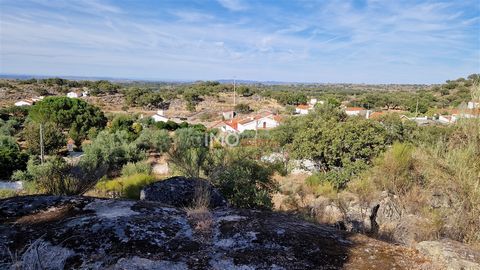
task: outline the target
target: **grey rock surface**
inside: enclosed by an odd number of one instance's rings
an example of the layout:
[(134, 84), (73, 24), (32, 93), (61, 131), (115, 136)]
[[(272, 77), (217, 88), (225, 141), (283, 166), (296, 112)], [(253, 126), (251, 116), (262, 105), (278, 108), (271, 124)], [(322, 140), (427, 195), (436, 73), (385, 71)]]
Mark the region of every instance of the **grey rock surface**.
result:
[(158, 202), (103, 199), (87, 197), (25, 196), (0, 200), (0, 269), (371, 269), (371, 267), (385, 269), (437, 269), (427, 267), (430, 262), (409, 249), (384, 243), (361, 235), (340, 231), (328, 226), (311, 223), (286, 214), (267, 211), (233, 209), (228, 207), (206, 210), (208, 214), (170, 206)]

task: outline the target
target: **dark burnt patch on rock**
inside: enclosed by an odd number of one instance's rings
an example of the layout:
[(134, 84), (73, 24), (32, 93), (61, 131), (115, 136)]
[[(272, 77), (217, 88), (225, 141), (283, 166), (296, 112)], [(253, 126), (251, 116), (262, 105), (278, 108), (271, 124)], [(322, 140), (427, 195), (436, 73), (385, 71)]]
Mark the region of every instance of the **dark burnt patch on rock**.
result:
[(155, 201), (177, 207), (190, 207), (194, 204), (196, 199), (199, 194), (197, 194), (198, 189), (209, 194), (209, 207), (214, 208), (227, 206), (227, 202), (217, 189), (212, 186), (209, 182), (203, 179), (180, 177), (173, 177), (168, 179), (150, 184), (143, 188), (140, 196), (142, 200)]

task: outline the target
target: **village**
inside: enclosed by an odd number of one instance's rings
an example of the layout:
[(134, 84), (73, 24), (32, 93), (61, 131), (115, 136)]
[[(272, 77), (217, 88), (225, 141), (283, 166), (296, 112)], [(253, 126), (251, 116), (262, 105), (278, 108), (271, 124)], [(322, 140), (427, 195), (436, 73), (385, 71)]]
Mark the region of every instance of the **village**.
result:
[[(223, 110), (215, 112), (220, 120), (211, 122), (199, 120), (198, 115), (202, 115), (203, 111), (196, 112), (189, 115), (176, 115), (175, 111), (159, 109), (154, 112), (148, 112), (140, 114), (140, 118), (147, 117), (151, 117), (154, 122), (165, 122), (172, 121), (178, 124), (185, 122), (189, 122), (192, 124), (202, 124), (211, 129), (219, 129), (223, 132), (234, 133), (241, 133), (247, 130), (266, 130), (274, 128), (280, 125), (284, 117), (290, 115), (283, 113), (279, 113), (277, 108), (274, 113), (268, 108), (259, 108), (257, 111), (246, 114), (240, 114), (234, 110), (236, 104), (232, 104), (231, 110)], [(459, 105), (458, 108), (446, 109), (441, 110), (441, 112), (431, 116), (421, 115), (417, 113), (413, 116), (406, 111), (402, 110), (373, 110), (360, 107), (349, 107), (348, 102), (344, 102), (340, 106), (347, 116), (355, 116), (367, 119), (377, 119), (386, 114), (391, 113), (398, 114), (401, 118), (413, 121), (420, 125), (445, 124), (453, 124), (458, 120), (464, 118), (479, 118), (480, 106), (478, 101), (471, 100), (464, 104)], [(323, 105), (326, 101), (315, 98), (311, 98), (307, 103), (297, 105), (292, 115), (297, 116), (307, 115), (318, 105)], [(88, 87), (66, 93), (66, 97), (85, 99), (89, 96)], [(17, 100), (14, 104), (16, 106), (30, 106), (39, 101), (43, 100), (45, 96), (35, 96), (28, 99)]]

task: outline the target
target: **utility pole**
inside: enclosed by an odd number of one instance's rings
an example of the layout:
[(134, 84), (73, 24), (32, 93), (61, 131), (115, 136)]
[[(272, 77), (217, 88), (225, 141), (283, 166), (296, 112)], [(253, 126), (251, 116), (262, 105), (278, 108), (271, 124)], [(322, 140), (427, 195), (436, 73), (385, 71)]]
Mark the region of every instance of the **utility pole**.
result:
[(418, 101), (419, 103), (418, 98), (417, 96), (416, 109), (415, 117), (418, 117)]
[(40, 127), (40, 156), (41, 162), (43, 165), (44, 161), (44, 138), (43, 129), (43, 125), (41, 122)]

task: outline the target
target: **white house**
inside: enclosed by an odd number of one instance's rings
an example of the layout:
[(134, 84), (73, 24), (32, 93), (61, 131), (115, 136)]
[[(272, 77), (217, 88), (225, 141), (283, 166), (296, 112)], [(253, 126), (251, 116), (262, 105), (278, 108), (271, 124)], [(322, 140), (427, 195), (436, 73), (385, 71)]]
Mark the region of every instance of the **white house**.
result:
[(365, 112), (365, 109), (360, 107), (348, 107), (346, 108), (345, 109), (345, 113), (349, 116), (359, 116), (364, 110)]
[(302, 105), (298, 105), (295, 109), (295, 113), (298, 114), (305, 115), (309, 113), (313, 108), (313, 106), (311, 105), (306, 105), (300, 104)]
[(309, 104), (313, 106), (319, 101), (315, 98), (311, 98)]
[(241, 133), (247, 130), (251, 130), (268, 129), (276, 127), (281, 123), (279, 123), (280, 119), (278, 115), (274, 115), (271, 113), (265, 113), (250, 117), (240, 120), (233, 119), (228, 121), (225, 121), (221, 128), (222, 132), (228, 132)]
[(441, 123), (448, 124), (456, 122), (457, 118), (457, 115), (440, 115), (438, 119), (439, 122)]
[(223, 119), (228, 120), (232, 119), (234, 118), (236, 114), (235, 111), (231, 110), (230, 111), (226, 111), (222, 112)]
[(72, 98), (77, 98), (80, 96), (75, 92), (68, 92), (66, 95), (67, 97)]
[(166, 122), (170, 119), (169, 118), (164, 116), (164, 111), (162, 110), (158, 110), (156, 114), (152, 116), (153, 120), (156, 122)]
[(232, 120), (226, 121), (222, 123), (220, 128), (222, 132), (235, 133), (239, 132), (238, 131), (238, 121), (234, 119), (230, 119)]
[(15, 106), (31, 106), (32, 104), (31, 102), (23, 101), (19, 101), (15, 103)]
[(32, 98), (32, 101), (35, 102), (40, 101), (44, 99), (44, 96), (40, 96)]
[(369, 110), (359, 107), (346, 107), (344, 111), (349, 116), (361, 116), (367, 118), (365, 119), (369, 119), (370, 115), (372, 112), (373, 111)]
[(480, 104), (479, 102), (469, 101), (467, 104), (467, 108), (470, 109), (480, 108)]

